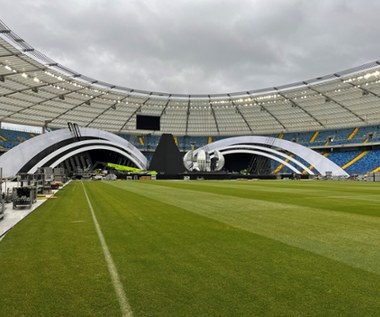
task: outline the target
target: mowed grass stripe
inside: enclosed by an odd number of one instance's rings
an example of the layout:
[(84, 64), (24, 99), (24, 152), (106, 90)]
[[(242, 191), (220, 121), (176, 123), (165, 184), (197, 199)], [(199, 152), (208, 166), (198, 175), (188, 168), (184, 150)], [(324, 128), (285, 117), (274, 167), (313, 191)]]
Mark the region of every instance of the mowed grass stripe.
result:
[[(380, 213), (379, 202), (380, 204), (380, 187), (375, 183), (353, 182), (299, 181), (265, 181), (252, 182), (242, 181), (231, 181), (217, 182), (213, 181), (173, 182), (168, 181), (164, 182), (156, 182), (155, 185), (195, 190), (197, 191), (228, 195), (236, 197), (283, 203), (308, 207), (317, 207), (320, 209), (339, 211), (379, 217)], [(365, 200), (365, 209), (363, 204)]]
[[(199, 187), (199, 185), (204, 186), (221, 188), (225, 187), (231, 189), (247, 190), (262, 193), (268, 192), (275, 195), (278, 193), (282, 195), (290, 194), (293, 198), (295, 193), (302, 196), (317, 201), (321, 199), (343, 199), (341, 198), (357, 200), (364, 200), (368, 202), (374, 202), (374, 207), (378, 203), (380, 203), (380, 188), (377, 184), (372, 182), (366, 183), (344, 182), (340, 181), (336, 182), (312, 181), (290, 181), (286, 180), (282, 181), (253, 181), (242, 180), (238, 181), (228, 181), (222, 182), (208, 181), (201, 184), (198, 182), (186, 182), (185, 185), (189, 185)], [(375, 213), (369, 215), (380, 216), (380, 212), (374, 208), (374, 209)], [(351, 205), (348, 212), (355, 212)], [(324, 203), (323, 207), (330, 207), (329, 200), (327, 206)], [(167, 186), (173, 186), (172, 182), (168, 182)], [(340, 207), (344, 207), (345, 203), (344, 200)]]
[(247, 198), (240, 198), (238, 190), (234, 189), (236, 196), (226, 195), (224, 187), (218, 195), (216, 187), (213, 192), (202, 192), (198, 190), (182, 189), (182, 183), (174, 182), (169, 187), (166, 182), (114, 182), (109, 184), (120, 187), (146, 197), (152, 198), (184, 209), (225, 223), (287, 244), (307, 250), (373, 273), (380, 274), (380, 218), (352, 213), (346, 213), (285, 203), (266, 201)]
[[(261, 190), (267, 189), (272, 191), (281, 190), (288, 190), (290, 191), (294, 189), (305, 192), (312, 190), (316, 190), (318, 192), (328, 189), (330, 191), (340, 191), (366, 194), (369, 193), (378, 194), (380, 190), (378, 184), (371, 182), (334, 181), (303, 180), (300, 181), (287, 180), (233, 180), (229, 181), (207, 181), (202, 183), (208, 186), (214, 185), (219, 186), (223, 186), (223, 184), (230, 186), (237, 186), (250, 188), (255, 186)], [(189, 185), (193, 185), (200, 182), (185, 182)]]
[(5, 238), (0, 242), (0, 316), (120, 316), (120, 308), (111, 283), (105, 261), (80, 183), (72, 182), (56, 194), (57, 198), (46, 202), (9, 232)]
[(83, 189), (91, 214), (94, 225), (100, 242), (110, 275), (119, 303), (121, 311), (123, 317), (132, 317), (133, 313), (127, 298), (116, 267), (113, 260), (101, 229), (96, 216), (91, 202), (87, 194), (86, 189), (82, 181)]
[[(112, 186), (104, 182), (94, 182), (88, 184), (87, 188), (116, 264), (120, 270), (120, 276), (128, 282), (125, 286), (136, 316), (377, 316), (380, 305), (378, 301), (380, 280), (379, 276), (282, 243), (226, 224), (164, 202), (170, 198), (161, 192), (159, 196), (154, 195), (159, 188), (136, 182), (114, 182)], [(151, 197), (135, 193), (135, 189), (143, 185)], [(182, 195), (182, 191), (173, 190), (170, 196)]]

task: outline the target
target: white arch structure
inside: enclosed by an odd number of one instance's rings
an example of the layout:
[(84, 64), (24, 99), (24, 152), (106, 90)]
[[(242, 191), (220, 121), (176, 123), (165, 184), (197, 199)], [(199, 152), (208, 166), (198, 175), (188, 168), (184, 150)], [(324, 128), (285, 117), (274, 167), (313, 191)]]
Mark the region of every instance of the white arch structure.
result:
[[(255, 145), (244, 145), (243, 147), (240, 145), (233, 145), (226, 148), (219, 149), (223, 154), (246, 153), (256, 154), (270, 158), (277, 161), (282, 164), (283, 164), (291, 169), (297, 173), (301, 172), (294, 167), (285, 161), (287, 160), (291, 161), (302, 169), (302, 171), (304, 170), (311, 175), (315, 175), (310, 169), (300, 162), (295, 159), (291, 156), (277, 150), (266, 147)], [(276, 155), (285, 158), (285, 160), (276, 156)], [(275, 154), (275, 155), (271, 155), (270, 153)]]
[[(69, 129), (62, 129), (42, 134), (26, 141), (11, 149), (0, 157), (0, 165), (3, 169), (3, 178), (12, 177), (18, 174), (22, 168), (28, 164), (34, 159), (33, 165), (28, 169), (28, 173), (34, 173), (38, 167), (45, 166), (49, 162), (49, 166), (55, 167), (66, 159), (79, 153), (92, 150), (101, 149), (112, 151), (118, 153), (132, 161), (137, 167), (144, 170), (147, 169), (147, 159), (136, 147), (126, 140), (116, 135), (106, 131), (90, 128), (80, 128), (81, 137), (85, 140), (75, 140)], [(62, 142), (70, 142), (48, 153), (39, 159), (39, 154), (47, 151), (53, 146)]]
[(242, 153), (256, 154), (257, 155), (266, 157), (276, 161), (283, 164), (289, 168), (294, 172), (298, 174), (300, 174), (300, 171), (295, 167), (291, 165), (287, 162), (280, 158), (276, 156), (266, 152), (249, 149), (236, 149), (234, 150), (227, 150), (221, 153), (225, 155), (231, 154)]
[[(125, 151), (119, 148), (119, 145), (105, 140), (87, 140), (83, 141), (77, 142), (62, 147), (51, 153), (32, 167), (27, 173), (31, 174), (35, 173), (40, 166), (45, 166), (49, 161), (54, 160), (48, 165), (54, 168), (64, 161), (70, 157), (80, 153), (88, 151), (101, 149), (110, 151), (118, 153), (130, 159), (137, 165), (139, 164), (134, 160), (134, 158), (126, 155)], [(61, 155), (66, 152), (69, 152), (63, 155)]]
[[(315, 174), (298, 160), (280, 151), (281, 150), (289, 152), (302, 159), (311, 165), (322, 175), (326, 175), (326, 173), (331, 172), (332, 176), (350, 176), (343, 169), (333, 162), (317, 152), (299, 144), (285, 140), (271, 137), (257, 136), (242, 136), (223, 139), (209, 144), (196, 150), (196, 152), (202, 149), (211, 154), (216, 150), (220, 151), (222, 154), (243, 153), (250, 153), (268, 157), (269, 158), (273, 159), (274, 154), (281, 156), (274, 159), (291, 168), (285, 160), (284, 158), (288, 159), (310, 174)], [(302, 172), (296, 169), (290, 168), (298, 174)], [(260, 145), (265, 145), (265, 147)]]

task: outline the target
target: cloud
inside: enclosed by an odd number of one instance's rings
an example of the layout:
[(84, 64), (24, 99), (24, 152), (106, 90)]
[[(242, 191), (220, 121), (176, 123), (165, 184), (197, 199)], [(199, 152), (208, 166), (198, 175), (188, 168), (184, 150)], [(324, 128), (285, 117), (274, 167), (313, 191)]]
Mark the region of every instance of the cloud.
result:
[(20, 0), (3, 3), (1, 18), (9, 27), (33, 46), (58, 62), (82, 74), (107, 82), (132, 88), (177, 93), (216, 93), (251, 90), (305, 80), (359, 65), (377, 59), (380, 45), (377, 39), (380, 29), (377, 19), (380, 3), (374, 0), (367, 0), (365, 4), (357, 0), (312, 0), (308, 1), (294, 0), (191, 0), (150, 0), (129, 0), (72, 0), (60, 1), (38, 0), (31, 1)]

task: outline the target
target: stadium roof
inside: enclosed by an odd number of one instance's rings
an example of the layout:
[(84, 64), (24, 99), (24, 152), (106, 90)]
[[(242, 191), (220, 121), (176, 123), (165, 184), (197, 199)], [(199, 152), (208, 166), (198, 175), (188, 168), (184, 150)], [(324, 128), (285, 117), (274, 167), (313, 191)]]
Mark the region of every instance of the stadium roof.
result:
[(122, 87), (93, 79), (69, 69), (51, 59), (32, 47), (0, 21), (0, 121), (13, 123), (60, 128), (67, 127), (67, 122), (73, 122), (82, 127), (97, 128), (113, 132), (138, 133), (150, 132), (136, 130), (136, 114), (161, 116), (161, 133), (172, 133), (178, 135), (230, 135), (265, 134), (296, 131), (307, 131), (380, 124), (380, 60), (362, 66), (318, 78), (276, 87), (223, 94), (191, 95), (158, 92)]

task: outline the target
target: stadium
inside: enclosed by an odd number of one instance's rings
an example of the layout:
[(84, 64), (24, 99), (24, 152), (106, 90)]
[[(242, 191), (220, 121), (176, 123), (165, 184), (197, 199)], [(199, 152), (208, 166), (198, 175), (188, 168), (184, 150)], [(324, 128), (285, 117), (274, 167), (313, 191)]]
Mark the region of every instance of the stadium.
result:
[[(190, 94), (168, 93), (122, 87), (80, 74), (53, 60), (27, 43), (6, 25), (0, 21), (0, 122), (37, 127), (41, 132), (25, 132), (0, 128), (0, 141), (3, 194), (0, 249), (0, 312), (5, 316), (360, 316), (377, 316), (379, 309), (380, 261), (379, 248), (380, 114), (380, 60), (321, 77), (270, 88), (218, 94)], [(6, 187), (12, 180), (18, 184), (11, 193)], [(49, 198), (41, 205), (36, 201), (44, 196)], [(18, 224), (9, 221), (19, 217), (24, 219)]]

